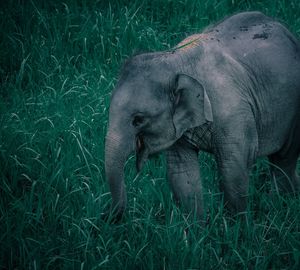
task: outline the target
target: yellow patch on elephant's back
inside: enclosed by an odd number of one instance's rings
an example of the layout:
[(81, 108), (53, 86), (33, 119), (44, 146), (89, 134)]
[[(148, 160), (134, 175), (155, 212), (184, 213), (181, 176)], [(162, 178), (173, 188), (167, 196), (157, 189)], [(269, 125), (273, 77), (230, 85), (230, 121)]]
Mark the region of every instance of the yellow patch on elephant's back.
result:
[(179, 43), (175, 48), (175, 49), (184, 50), (184, 51), (195, 47), (198, 46), (201, 41), (208, 40), (208, 34), (195, 34), (186, 38)]

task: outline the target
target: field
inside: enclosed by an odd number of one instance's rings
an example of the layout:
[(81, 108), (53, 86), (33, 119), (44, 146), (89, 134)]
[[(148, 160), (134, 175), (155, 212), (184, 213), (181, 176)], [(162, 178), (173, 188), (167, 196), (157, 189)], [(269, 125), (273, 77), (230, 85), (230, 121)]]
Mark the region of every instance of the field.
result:
[(180, 1), (160, 0), (105, 1), (79, 0), (52, 1), (24, 0), (7, 0), (0, 3), (0, 217), (0, 269), (261, 269), (300, 269), (300, 197), (269, 195), (270, 183), (270, 171), (267, 159), (260, 159), (252, 169), (249, 203), (246, 218), (233, 217), (223, 209), (215, 162), (212, 156), (202, 153), (199, 162), (202, 172), (209, 217), (208, 225), (204, 228), (197, 224), (186, 221), (179, 208), (175, 205), (166, 180), (165, 160), (163, 154), (148, 162), (142, 173), (136, 175), (133, 156), (126, 164), (126, 181), (129, 200), (127, 212), (122, 222), (118, 224), (107, 224), (99, 216), (110, 204), (111, 200), (104, 173), (104, 141), (106, 132), (110, 95), (118, 77), (118, 72), (124, 60), (135, 53), (169, 49), (189, 34), (200, 31), (206, 26), (229, 14), (243, 10), (259, 10), (284, 22), (296, 36), (300, 36), (300, 2), (296, 0), (184, 0)]

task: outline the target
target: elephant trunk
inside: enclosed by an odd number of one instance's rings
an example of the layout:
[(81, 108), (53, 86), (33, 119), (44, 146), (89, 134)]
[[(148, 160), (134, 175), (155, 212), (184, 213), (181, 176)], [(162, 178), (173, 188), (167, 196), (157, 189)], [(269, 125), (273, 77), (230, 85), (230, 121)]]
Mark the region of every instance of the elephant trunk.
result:
[(119, 218), (121, 217), (124, 211), (126, 206), (127, 198), (125, 187), (124, 176), (124, 168), (126, 160), (133, 150), (133, 146), (134, 138), (127, 138), (132, 136), (120, 136), (118, 132), (113, 131), (109, 131), (106, 138), (105, 149), (105, 166), (106, 178), (108, 181), (112, 198), (112, 208), (111, 210), (116, 217)]

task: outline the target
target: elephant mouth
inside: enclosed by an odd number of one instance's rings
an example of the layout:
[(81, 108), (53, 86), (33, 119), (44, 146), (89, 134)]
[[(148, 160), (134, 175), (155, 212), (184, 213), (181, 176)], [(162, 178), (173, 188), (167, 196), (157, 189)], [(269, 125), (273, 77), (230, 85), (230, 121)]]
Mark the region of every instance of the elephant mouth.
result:
[(141, 135), (137, 135), (136, 138), (136, 168), (138, 172), (141, 171), (142, 168), (146, 160), (148, 159), (149, 153), (148, 147), (146, 147), (146, 144), (142, 136)]

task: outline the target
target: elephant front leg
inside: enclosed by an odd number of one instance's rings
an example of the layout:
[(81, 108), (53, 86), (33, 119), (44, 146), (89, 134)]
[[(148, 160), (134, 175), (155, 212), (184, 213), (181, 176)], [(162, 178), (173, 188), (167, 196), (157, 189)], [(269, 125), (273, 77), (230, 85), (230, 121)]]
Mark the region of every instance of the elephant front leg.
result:
[(227, 208), (233, 213), (238, 213), (246, 211), (247, 207), (247, 203), (249, 184), (249, 172), (252, 165), (255, 159), (256, 153), (255, 148), (250, 147), (245, 147), (249, 144), (241, 142), (239, 143), (230, 143), (223, 145), (219, 152), (216, 156), (217, 163), (220, 176), (220, 187), (224, 194), (224, 203)]
[(176, 201), (182, 205), (185, 212), (193, 217), (195, 215), (199, 220), (203, 220), (204, 216), (203, 202), (202, 187), (200, 179), (200, 175), (198, 159), (198, 150), (182, 139), (179, 139), (167, 152), (167, 176)]
[(221, 177), (220, 188), (224, 195), (224, 206), (234, 214), (246, 211), (247, 206), (247, 202), (249, 183), (248, 171), (245, 167), (245, 172), (239, 167), (237, 167), (231, 164), (229, 165), (227, 164), (220, 168), (219, 169)]

